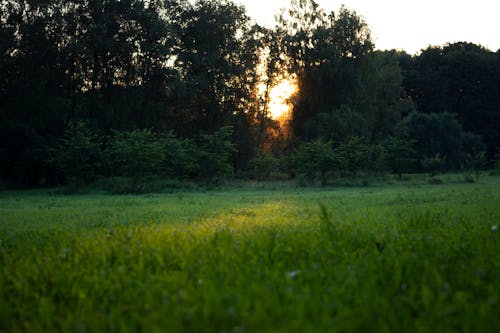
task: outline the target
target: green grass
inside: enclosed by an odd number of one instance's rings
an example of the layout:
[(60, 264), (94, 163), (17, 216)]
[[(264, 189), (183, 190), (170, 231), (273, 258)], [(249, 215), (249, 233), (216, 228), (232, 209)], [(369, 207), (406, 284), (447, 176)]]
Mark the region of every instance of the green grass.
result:
[(500, 225), (500, 177), (484, 177), (480, 183), (408, 186), (400, 185), (359, 188), (244, 190), (129, 196), (86, 195), (64, 196), (42, 191), (0, 193), (0, 332), (46, 332), (57, 331), (80, 332), (331, 332), (382, 332), (386, 331), (447, 332), (500, 332), (500, 230), (495, 231)]

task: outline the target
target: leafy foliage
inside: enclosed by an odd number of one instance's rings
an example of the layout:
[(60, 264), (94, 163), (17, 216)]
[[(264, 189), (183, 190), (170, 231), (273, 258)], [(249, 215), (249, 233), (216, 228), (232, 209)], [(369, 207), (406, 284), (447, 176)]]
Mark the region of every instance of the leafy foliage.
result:
[(475, 152), (467, 155), (466, 162), (466, 170), (467, 170), (474, 173), (477, 182), (479, 180), (481, 173), (487, 166), (488, 161), (485, 152)]
[(488, 155), (492, 157), (500, 139), (498, 128), (500, 128), (500, 116), (497, 110), (500, 104), (500, 71), (498, 55), (478, 45), (462, 42), (458, 42), (441, 46), (431, 46), (424, 50), (419, 55), (404, 59), (401, 63), (404, 77), (403, 86), (415, 102), (418, 110), (424, 113), (436, 113), (449, 112), (455, 114), (465, 130), (481, 136), (487, 147)]
[(495, 169), (498, 171), (500, 171), (500, 148), (497, 148), (495, 158)]
[(253, 159), (249, 163), (249, 171), (252, 178), (258, 180), (268, 180), (272, 178), (272, 174), (277, 172), (279, 169), (279, 160), (273, 156), (271, 152), (267, 151), (259, 151)]
[(341, 162), (341, 168), (345, 172), (355, 176), (362, 170), (366, 170), (369, 166), (371, 161), (369, 159), (369, 147), (365, 144), (363, 139), (358, 137), (352, 137), (347, 141), (339, 145), (335, 151)]
[(172, 132), (168, 132), (165, 138), (165, 166), (167, 175), (176, 178), (191, 178), (198, 174), (200, 166), (200, 152), (194, 140), (181, 138), (176, 137)]
[(409, 139), (397, 137), (394, 137), (389, 139), (386, 145), (387, 163), (391, 170), (397, 174), (398, 174), (400, 179), (402, 178), (402, 173), (405, 172), (411, 171), (413, 167), (416, 160), (415, 157), (415, 150), (414, 146), (415, 142)]
[(458, 121), (454, 115), (447, 113), (438, 113), (426, 114), (413, 112), (406, 117), (403, 121), (403, 125), (407, 127), (409, 138), (415, 142), (416, 157), (420, 160), (424, 160), (426, 157), (439, 155), (444, 158), (448, 169), (458, 169), (464, 157), (463, 146), (463, 142), (464, 132), (462, 126)]
[(131, 177), (137, 179), (144, 176), (158, 174), (164, 170), (164, 163), (166, 151), (164, 142), (154, 133), (149, 129), (135, 130), (127, 132), (114, 132), (108, 144), (106, 151), (110, 159), (114, 175)]
[(422, 160), (422, 168), (427, 172), (429, 172), (430, 176), (433, 177), (442, 170), (443, 166), (445, 162), (444, 158), (438, 154), (435, 155), (431, 157), (427, 157)]
[(200, 143), (200, 155), (199, 159), (200, 169), (199, 177), (211, 183), (216, 182), (222, 177), (229, 175), (234, 171), (230, 159), (235, 150), (234, 144), (231, 141), (232, 131), (232, 127), (223, 127), (211, 134), (205, 134), (201, 136)]
[(294, 161), (297, 172), (303, 175), (309, 181), (314, 181), (318, 179), (321, 181), (322, 185), (326, 185), (329, 173), (336, 170), (339, 170), (343, 162), (340, 156), (336, 155), (333, 148), (332, 142), (326, 142), (319, 140), (312, 141), (302, 144), (296, 151), (294, 155)]
[[(54, 185), (63, 178), (90, 181), (100, 172), (108, 176), (156, 175), (182, 179), (218, 179), (233, 174), (244, 175), (250, 168), (257, 172), (256, 163), (267, 163), (268, 170), (274, 163), (258, 154), (259, 149), (270, 150), (277, 159), (288, 160), (293, 150), (311, 141), (335, 142), (334, 154), (339, 160), (334, 172), (355, 176), (370, 172), (403, 169), (397, 154), (383, 152), (392, 137), (407, 137), (415, 142), (415, 167), (410, 171), (423, 171), (424, 159), (440, 154), (446, 162), (442, 170), (456, 170), (465, 164), (467, 154), (485, 150), (487, 160), (491, 161), (500, 142), (499, 92), (500, 70), (498, 54), (477, 45), (462, 42), (429, 48), (414, 56), (399, 51), (376, 51), (367, 22), (355, 12), (343, 6), (335, 12), (326, 12), (313, 0), (294, 0), (278, 16), (275, 28), (267, 29), (252, 22), (242, 6), (223, 0), (149, 0), (59, 1), (5, 0), (1, 2), (0, 49), (0, 180), (26, 186)], [(164, 157), (149, 150), (142, 166), (123, 167), (114, 139), (108, 140), (109, 133), (121, 133), (125, 136), (146, 128), (163, 137)], [(270, 119), (270, 88), (289, 76), (297, 81), (298, 89), (289, 101), (292, 105), (291, 119), (281, 122)], [(76, 152), (97, 144), (90, 139), (83, 148), (85, 132), (74, 138), (74, 152), (68, 145), (67, 124), (82, 122), (105, 137), (100, 148), (78, 167)], [(98, 155), (103, 146), (114, 161), (113, 171)], [(216, 133), (224, 127), (232, 127), (232, 134), (222, 139)], [(293, 165), (279, 161), (287, 174), (294, 175)], [(261, 165), (262, 174), (252, 176), (265, 177), (270, 172)], [(58, 162), (47, 163), (56, 151)], [(147, 168), (146, 160), (154, 164)]]
[(88, 125), (83, 122), (70, 123), (66, 129), (62, 140), (55, 150), (54, 155), (50, 162), (54, 164), (60, 175), (68, 181), (87, 182), (94, 180), (98, 174), (102, 174), (103, 169), (104, 155), (101, 146), (101, 139)]

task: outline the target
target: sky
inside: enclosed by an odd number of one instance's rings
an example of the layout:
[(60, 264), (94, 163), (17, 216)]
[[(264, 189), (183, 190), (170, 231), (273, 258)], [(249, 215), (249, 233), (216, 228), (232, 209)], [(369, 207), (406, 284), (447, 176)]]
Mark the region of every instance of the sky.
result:
[[(316, 0), (327, 12), (338, 10), (342, 4), (364, 18), (370, 28), (377, 49), (383, 50), (388, 49), (404, 50), (410, 54), (414, 54), (430, 45), (441, 45), (461, 41), (476, 43), (488, 48), (493, 51), (500, 49), (500, 0), (358, 0)], [(280, 9), (288, 5), (289, 0), (234, 0), (234, 2), (245, 5), (248, 14), (259, 23), (269, 27), (273, 26), (274, 16)]]

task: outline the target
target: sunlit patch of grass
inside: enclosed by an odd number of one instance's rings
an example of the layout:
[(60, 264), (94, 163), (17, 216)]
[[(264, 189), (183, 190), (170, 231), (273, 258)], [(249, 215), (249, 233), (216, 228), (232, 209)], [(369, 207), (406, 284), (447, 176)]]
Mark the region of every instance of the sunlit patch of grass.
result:
[(67, 197), (44, 194), (8, 193), (0, 195), (0, 331), (164, 331), (225, 332), (284, 331), (497, 331), (500, 325), (500, 235), (494, 227), (500, 222), (500, 178), (490, 178), (487, 183), (438, 186), (272, 191), (238, 191), (114, 197), (100, 195)]

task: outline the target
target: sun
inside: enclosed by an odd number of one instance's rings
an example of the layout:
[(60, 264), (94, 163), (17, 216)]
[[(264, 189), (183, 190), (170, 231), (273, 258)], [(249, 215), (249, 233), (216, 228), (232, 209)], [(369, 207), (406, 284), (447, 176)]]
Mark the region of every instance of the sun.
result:
[(260, 60), (256, 68), (258, 76), (257, 93), (258, 99), (263, 102), (261, 110), (266, 113), (268, 117), (281, 123), (291, 118), (292, 105), (291, 98), (299, 91), (297, 75), (289, 72), (285, 70), (280, 73), (269, 73), (268, 60), (270, 53), (269, 47), (260, 51)]
[(276, 84), (270, 89), (269, 94), (269, 103), (268, 108), (270, 117), (275, 120), (289, 119), (292, 106), (290, 99), (297, 91), (297, 80), (294, 76), (289, 78), (283, 79)]

